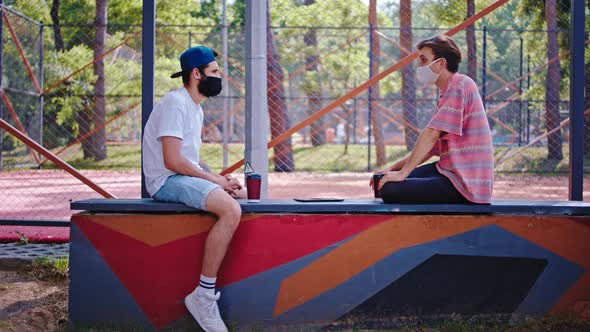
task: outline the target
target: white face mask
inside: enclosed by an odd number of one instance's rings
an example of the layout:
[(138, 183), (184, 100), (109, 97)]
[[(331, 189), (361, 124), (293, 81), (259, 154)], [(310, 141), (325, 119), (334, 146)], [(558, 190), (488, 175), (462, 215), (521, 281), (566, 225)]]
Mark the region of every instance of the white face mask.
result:
[(417, 80), (421, 83), (425, 85), (430, 85), (435, 84), (438, 79), (440, 75), (440, 73), (437, 74), (433, 72), (430, 66), (438, 61), (442, 59), (443, 58), (438, 58), (432, 62), (428, 65), (421, 66), (416, 69)]

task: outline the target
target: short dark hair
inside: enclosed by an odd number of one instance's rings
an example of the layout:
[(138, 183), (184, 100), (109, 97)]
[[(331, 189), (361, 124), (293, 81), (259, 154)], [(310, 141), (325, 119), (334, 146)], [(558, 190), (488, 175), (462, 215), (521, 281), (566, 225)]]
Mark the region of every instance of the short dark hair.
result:
[[(189, 84), (190, 82), (190, 75), (192, 72), (192, 68), (191, 70), (187, 70), (182, 72), (182, 80), (185, 85)], [(196, 67), (202, 75), (205, 75), (204, 71), (205, 71), (209, 64), (205, 64), (198, 67)]]
[(449, 71), (454, 73), (458, 71), (458, 66), (461, 61), (461, 54), (460, 50), (453, 39), (451, 37), (444, 35), (440, 35), (433, 38), (421, 41), (417, 45), (417, 49), (420, 50), (425, 47), (431, 48), (433, 52), (436, 59), (441, 58), (445, 58), (447, 63), (447, 68)]

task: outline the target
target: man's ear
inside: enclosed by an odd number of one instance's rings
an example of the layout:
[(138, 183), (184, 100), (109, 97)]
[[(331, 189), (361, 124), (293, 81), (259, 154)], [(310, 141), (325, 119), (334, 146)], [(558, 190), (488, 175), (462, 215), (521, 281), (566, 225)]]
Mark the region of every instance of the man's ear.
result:
[(448, 64), (446, 58), (442, 57), (441, 64), (442, 67), (448, 70)]
[(193, 70), (193, 74), (194, 74), (196, 79), (200, 80), (201, 78), (201, 74), (199, 70), (197, 69), (199, 68), (194, 68)]

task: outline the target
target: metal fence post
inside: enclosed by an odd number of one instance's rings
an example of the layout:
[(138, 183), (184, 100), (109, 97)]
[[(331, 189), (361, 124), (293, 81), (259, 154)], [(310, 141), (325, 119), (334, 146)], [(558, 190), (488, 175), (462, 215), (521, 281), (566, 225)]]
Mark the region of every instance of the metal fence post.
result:
[[(531, 121), (530, 117), (531, 117), (530, 103), (528, 98), (526, 102), (527, 118), (527, 126), (526, 131), (527, 135), (526, 142), (528, 145), (530, 142), (530, 131)], [(530, 60), (530, 55), (527, 54), (527, 73), (531, 73)], [(531, 75), (527, 75), (527, 92), (530, 88), (530, 85)]]
[(357, 101), (356, 97), (354, 98), (353, 99), (353, 110), (354, 108), (353, 115), (353, 129), (352, 133), (353, 137), (353, 144), (357, 144), (357, 132), (356, 134), (357, 128), (358, 113), (357, 108)]
[(484, 106), (485, 109), (487, 105), (486, 96), (486, 92), (487, 70), (487, 63), (486, 59), (487, 51), (487, 28), (485, 25), (483, 28), (483, 37), (482, 58), (482, 98)]
[[(519, 81), (519, 135), (518, 142), (521, 147), (524, 134), (523, 136), (523, 104), (522, 100), (523, 86), (523, 81), (521, 78)], [(519, 60), (519, 77), (523, 77), (523, 40), (522, 35), (519, 38), (520, 45), (519, 46), (520, 53)]]
[(229, 135), (228, 127), (229, 123), (229, 100), (228, 102), (229, 94), (229, 90), (230, 86), (227, 77), (229, 77), (228, 60), (228, 37), (227, 14), (227, 1), (223, 0), (222, 3), (223, 8), (222, 25), (222, 40), (223, 72), (224, 78), (223, 82), (224, 86), (222, 90), (223, 104), (223, 122), (222, 126), (223, 138), (223, 167), (224, 169), (228, 167), (229, 153), (228, 149)]
[[(371, 119), (372, 107), (372, 86), (369, 86), (367, 91), (368, 95), (368, 116), (367, 114), (368, 131), (367, 148), (368, 152), (367, 167), (367, 171), (370, 172), (371, 170), (371, 147), (372, 125)], [(369, 50), (368, 54), (369, 60), (369, 80), (373, 77), (374, 73), (372, 71), (372, 65), (373, 61), (372, 56), (373, 32), (374, 28), (372, 24), (369, 24)]]
[[(45, 22), (41, 21), (40, 30), (40, 41), (39, 50), (40, 54), (39, 65), (39, 84), (42, 90), (44, 85), (44, 61), (43, 63), (44, 55), (44, 23)], [(38, 103), (39, 111), (39, 144), (43, 147), (43, 136), (44, 128), (43, 124), (44, 120), (44, 98), (43, 94), (39, 94), (39, 99)], [(39, 164), (39, 168), (41, 168), (42, 164)]]
[[(155, 16), (156, 0), (143, 0), (143, 16), (142, 27), (143, 31), (142, 38), (142, 123), (141, 140), (143, 140), (143, 131), (153, 107), (154, 99), (155, 59)], [(150, 197), (145, 184), (145, 178), (143, 172), (143, 164), (142, 162), (141, 185), (141, 195), (144, 199)]]
[(268, 194), (267, 190), (268, 178), (268, 160), (267, 137), (269, 132), (267, 96), (267, 46), (266, 29), (267, 1), (249, 0), (246, 3), (246, 77), (245, 81), (246, 95), (245, 125), (246, 131), (245, 140), (245, 160), (262, 179), (261, 198), (266, 198)]
[(585, 4), (583, 0), (575, 0), (571, 2), (571, 18), (570, 43), (572, 50), (570, 61), (570, 72), (572, 76), (570, 80), (570, 119), (569, 170), (569, 200), (583, 201), (583, 189), (584, 133), (584, 89), (585, 79), (584, 60), (585, 44), (584, 40), (585, 28)]

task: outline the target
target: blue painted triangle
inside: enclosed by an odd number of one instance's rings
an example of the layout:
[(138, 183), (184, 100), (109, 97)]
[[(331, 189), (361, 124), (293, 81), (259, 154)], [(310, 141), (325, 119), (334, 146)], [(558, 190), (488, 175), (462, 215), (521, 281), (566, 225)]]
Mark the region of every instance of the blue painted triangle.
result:
[(111, 326), (137, 328), (143, 328), (151, 330), (155, 328), (126, 288), (114, 273), (77, 225), (73, 223), (71, 227), (70, 261), (70, 279), (69, 316), (71, 327), (77, 329), (81, 327), (107, 327)]

